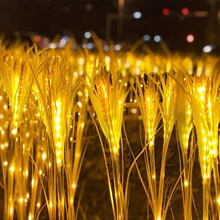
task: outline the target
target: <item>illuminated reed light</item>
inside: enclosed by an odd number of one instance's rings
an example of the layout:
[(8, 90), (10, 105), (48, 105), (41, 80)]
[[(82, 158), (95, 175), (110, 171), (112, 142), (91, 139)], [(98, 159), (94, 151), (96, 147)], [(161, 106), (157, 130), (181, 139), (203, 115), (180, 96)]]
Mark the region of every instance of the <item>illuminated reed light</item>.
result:
[(49, 169), (51, 166), (51, 162), (49, 162), (48, 165)]
[(33, 187), (35, 182), (33, 178), (31, 182), (32, 187)]
[(0, 102), (3, 98), (2, 95), (1, 97), (0, 95)]
[(33, 216), (34, 215), (30, 214), (29, 213), (28, 220), (33, 220)]
[(159, 216), (158, 215), (157, 220), (161, 220), (161, 216)]
[(4, 161), (3, 164), (3, 166), (7, 167), (8, 165), (8, 161)]
[(3, 119), (4, 117), (4, 115), (2, 114), (0, 114), (0, 119)]
[(37, 202), (36, 207), (39, 208), (41, 207), (41, 203), (39, 202)]
[(70, 142), (73, 142), (73, 137), (70, 137)]
[(152, 176), (152, 179), (156, 179), (156, 177), (154, 173)]
[(41, 174), (43, 173), (41, 169), (39, 171), (39, 175), (43, 175)]

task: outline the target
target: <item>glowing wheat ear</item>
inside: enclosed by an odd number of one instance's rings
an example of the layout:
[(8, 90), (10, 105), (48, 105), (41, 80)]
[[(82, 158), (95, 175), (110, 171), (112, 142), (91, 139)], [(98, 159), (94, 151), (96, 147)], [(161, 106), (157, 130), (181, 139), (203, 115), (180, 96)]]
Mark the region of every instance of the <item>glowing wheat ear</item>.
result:
[(113, 187), (109, 181), (110, 198), (111, 199), (114, 217), (116, 219), (121, 219), (125, 214), (124, 194), (121, 179), (120, 163), (119, 158), (120, 141), (121, 133), (123, 118), (123, 112), (125, 99), (127, 94), (127, 90), (125, 84), (125, 78), (118, 75), (114, 75), (106, 71), (105, 67), (96, 75), (94, 84), (93, 86), (87, 78), (87, 83), (89, 91), (89, 95), (93, 106), (96, 113), (97, 119), (102, 131), (107, 139), (111, 156), (112, 167), (113, 171)]
[(11, 131), (12, 135), (16, 135), (24, 108), (31, 90), (32, 82), (31, 70), (28, 61), (28, 59), (23, 59), (20, 57), (18, 57), (22, 54), (16, 54), (12, 55), (5, 55), (1, 57), (0, 62), (1, 77), (4, 88), (9, 99), (10, 104), (10, 108), (12, 111), (12, 116), (13, 120), (11, 128)]
[[(208, 220), (208, 216), (210, 204), (210, 193), (211, 175), (213, 170), (213, 175), (214, 179), (216, 194), (216, 198), (218, 198), (220, 193), (219, 184), (219, 178), (218, 155), (219, 151), (218, 150), (219, 145), (218, 144), (219, 140), (218, 138), (219, 116), (220, 103), (219, 98), (219, 91), (220, 79), (219, 75), (214, 72), (212, 73), (214, 74), (210, 77), (203, 75), (194, 78), (193, 85), (192, 96), (190, 96), (191, 105), (192, 109), (194, 122), (196, 130), (198, 146), (199, 159), (203, 181), (203, 218)], [(216, 207), (219, 216), (220, 210), (218, 204)]]
[[(97, 115), (98, 120), (103, 132), (107, 139), (109, 143), (110, 150), (112, 154), (118, 154), (119, 148), (119, 142), (121, 135), (121, 129), (123, 118), (123, 112), (125, 99), (127, 94), (125, 84), (125, 79), (121, 78), (121, 80), (117, 75), (117, 79), (111, 74), (104, 69), (103, 69), (96, 75), (94, 87), (89, 87), (89, 92), (90, 98)], [(88, 84), (91, 85), (91, 83)]]

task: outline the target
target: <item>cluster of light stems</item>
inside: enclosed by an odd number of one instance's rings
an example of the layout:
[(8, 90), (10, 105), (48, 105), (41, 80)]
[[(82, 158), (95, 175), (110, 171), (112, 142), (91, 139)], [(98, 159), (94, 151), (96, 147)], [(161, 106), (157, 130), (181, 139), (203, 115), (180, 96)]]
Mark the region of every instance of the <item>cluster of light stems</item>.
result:
[[(219, 113), (220, 105), (219, 92), (220, 78), (210, 63), (205, 66), (201, 60), (196, 61), (176, 55), (168, 57), (154, 54), (137, 56), (130, 52), (123, 54), (105, 53), (101, 51), (96, 54), (87, 52), (73, 51), (69, 48), (59, 51), (39, 51), (35, 48), (25, 51), (23, 47), (17, 48), (13, 47), (8, 49), (2, 48), (0, 59), (0, 148), (1, 171), (3, 175), (2, 185), (4, 189), (4, 219), (12, 219), (16, 216), (20, 219), (39, 219), (46, 212), (50, 219), (77, 219), (75, 197), (85, 149), (83, 138), (87, 117), (87, 109), (91, 113), (93, 121), (107, 139), (113, 173), (112, 180), (107, 166), (107, 175), (114, 219), (127, 219), (129, 214), (128, 205), (129, 200), (124, 179), (123, 160), (122, 126), (124, 121), (126, 99), (129, 91), (131, 103), (136, 106), (132, 110), (132, 114), (140, 114), (144, 129), (144, 142), (140, 155), (144, 154), (145, 174), (139, 173), (152, 212), (155, 220), (165, 220), (175, 188), (171, 192), (167, 198), (165, 194), (166, 190), (166, 159), (172, 133), (175, 126), (180, 147), (180, 175), (182, 190), (184, 215), (184, 219), (192, 219), (192, 203), (193, 199), (192, 186), (192, 172), (196, 146), (198, 145), (199, 159), (203, 181), (203, 219), (207, 220), (209, 215), (220, 217), (219, 140)], [(156, 170), (155, 140), (158, 130), (163, 132), (163, 141), (160, 171)], [(214, 180), (215, 198), (212, 197), (210, 190), (212, 175)], [(140, 171), (138, 160), (139, 156), (133, 160), (137, 170)], [(214, 64), (218, 63), (214, 58), (208, 61)], [(143, 175), (147, 176), (147, 182), (143, 181)], [(103, 154), (106, 162), (105, 150), (103, 146)], [(212, 213), (209, 209), (210, 206), (214, 207)], [(179, 71), (181, 67), (186, 74)], [(192, 137), (195, 131), (197, 138)], [(194, 73), (194, 65), (198, 65)], [(175, 69), (175, 75), (170, 69)]]

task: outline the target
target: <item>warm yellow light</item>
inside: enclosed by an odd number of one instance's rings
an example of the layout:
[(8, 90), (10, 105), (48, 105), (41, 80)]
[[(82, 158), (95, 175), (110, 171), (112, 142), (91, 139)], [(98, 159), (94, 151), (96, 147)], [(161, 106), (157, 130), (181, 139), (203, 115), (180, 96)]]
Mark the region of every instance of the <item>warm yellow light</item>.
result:
[(15, 169), (14, 165), (13, 164), (10, 168), (10, 171), (13, 173)]
[(23, 203), (24, 200), (21, 196), (21, 199), (20, 197), (18, 201), (21, 203)]
[(3, 164), (3, 166), (6, 166), (4, 167), (8, 166), (8, 161), (4, 161)]
[(17, 129), (15, 128), (12, 129), (12, 134), (15, 135), (17, 134)]
[(217, 199), (217, 203), (220, 207), (220, 195)]
[(45, 160), (47, 157), (46, 153), (43, 153), (42, 155), (42, 159)]
[(187, 180), (184, 181), (184, 186), (187, 187), (188, 187), (189, 184)]
[(72, 185), (72, 188), (76, 189), (74, 188), (76, 188), (76, 184), (74, 182)]

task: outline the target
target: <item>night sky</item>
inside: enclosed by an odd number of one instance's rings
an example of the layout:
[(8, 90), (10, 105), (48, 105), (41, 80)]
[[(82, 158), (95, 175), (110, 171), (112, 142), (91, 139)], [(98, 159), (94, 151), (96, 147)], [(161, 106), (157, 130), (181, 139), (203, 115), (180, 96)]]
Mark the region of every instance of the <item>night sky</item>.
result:
[[(33, 33), (44, 35), (52, 38), (58, 34), (62, 35), (65, 34), (74, 36), (77, 41), (81, 41), (85, 32), (92, 30), (102, 39), (129, 42), (133, 42), (141, 38), (147, 34), (152, 37), (159, 34), (171, 47), (185, 47), (187, 34), (191, 34), (195, 35), (195, 46), (200, 47), (209, 42), (213, 37), (209, 35), (212, 28), (211, 4), (208, 1), (200, 0), (183, 1), (179, 0), (172, 0), (168, 1), (164, 0), (159, 1), (151, 0), (125, 0), (125, 4), (123, 9), (124, 17), (120, 20), (118, 16), (118, 1), (107, 0), (83, 1), (72, 0), (67, 1), (61, 0), (37, 0), (4, 0), (0, 2), (0, 32), (9, 37), (15, 36), (26, 35)], [(206, 11), (210, 14), (205, 17), (184, 16), (181, 12), (184, 7), (188, 8), (190, 13), (197, 11)], [(140, 11), (142, 15), (140, 19), (134, 19), (132, 14), (136, 11)], [(162, 11), (165, 7), (169, 9), (169, 16), (163, 15)], [(109, 18), (111, 27), (106, 23)]]

